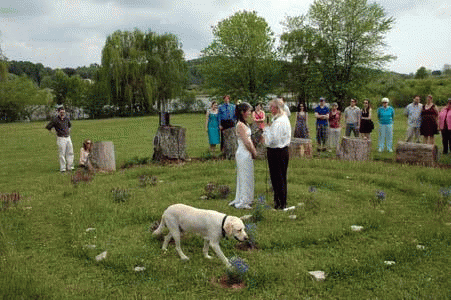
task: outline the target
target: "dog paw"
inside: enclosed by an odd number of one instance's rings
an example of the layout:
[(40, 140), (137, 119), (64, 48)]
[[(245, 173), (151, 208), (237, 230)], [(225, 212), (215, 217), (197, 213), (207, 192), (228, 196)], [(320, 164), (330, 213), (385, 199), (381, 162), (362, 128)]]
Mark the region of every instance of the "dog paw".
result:
[(184, 256), (186, 257), (181, 257), (182, 261), (189, 261), (189, 257), (188, 257)]
[(210, 259), (214, 258), (213, 257), (209, 255), (205, 255), (205, 258)]

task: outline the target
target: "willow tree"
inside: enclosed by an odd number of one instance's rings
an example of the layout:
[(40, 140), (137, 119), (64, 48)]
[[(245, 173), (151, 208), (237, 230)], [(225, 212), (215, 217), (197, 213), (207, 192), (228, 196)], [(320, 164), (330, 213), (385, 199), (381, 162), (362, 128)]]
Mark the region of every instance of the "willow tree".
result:
[(316, 56), (314, 61), (321, 75), (322, 85), (325, 89), (328, 96), (342, 103), (351, 96), (367, 82), (374, 70), (382, 68), (385, 63), (395, 58), (384, 53), (385, 44), (384, 39), (394, 23), (394, 18), (386, 16), (383, 6), (377, 3), (369, 3), (365, 0), (315, 0), (311, 6), (307, 15), (288, 19), (291, 26), (284, 34), (288, 41), (293, 44), (298, 42), (299, 55), (306, 49), (312, 50)]
[(254, 103), (260, 98), (265, 97), (267, 93), (271, 92), (278, 82), (279, 69), (280, 65), (276, 61), (276, 53), (274, 47), (274, 35), (264, 18), (258, 16), (256, 12), (240, 11), (218, 23), (213, 29), (214, 40), (208, 47), (202, 50), (203, 62), (201, 67), (205, 85), (216, 89), (219, 94), (230, 94), (248, 101)]
[(159, 35), (150, 31), (145, 33), (136, 29), (132, 32), (124, 31), (117, 31), (108, 37), (102, 53), (102, 64), (101, 77), (107, 82), (110, 92), (110, 104), (119, 106), (122, 113), (132, 113), (138, 111), (148, 112), (154, 103), (158, 103), (158, 107), (161, 111), (168, 100), (178, 95), (186, 85), (186, 74), (187, 70), (184, 59), (184, 55), (176, 36), (171, 34)]

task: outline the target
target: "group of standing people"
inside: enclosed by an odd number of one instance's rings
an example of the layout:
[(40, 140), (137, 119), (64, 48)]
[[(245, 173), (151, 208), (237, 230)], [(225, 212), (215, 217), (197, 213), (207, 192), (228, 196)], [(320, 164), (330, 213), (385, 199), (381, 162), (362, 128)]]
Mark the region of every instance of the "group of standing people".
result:
[(405, 109), (405, 114), (407, 117), (407, 125), (406, 142), (420, 143), (420, 135), (423, 136), (423, 143), (435, 145), (435, 140), (434, 136), (440, 131), (442, 135), (443, 154), (448, 154), (448, 151), (451, 147), (451, 138), (450, 134), (451, 130), (451, 98), (449, 98), (446, 106), (439, 112), (437, 106), (433, 103), (433, 99), (432, 95), (428, 95), (426, 99), (426, 104), (422, 105), (420, 96), (416, 95), (413, 100)]
[[(448, 103), (440, 112), (434, 103), (432, 95), (428, 95), (426, 101), (426, 105), (420, 103), (421, 98), (418, 95), (414, 97), (414, 101), (405, 108), (405, 115), (408, 117), (407, 122), (408, 126), (406, 136), (406, 142), (419, 142), (422, 135), (424, 144), (435, 144), (434, 137), (440, 130), (442, 134), (443, 152), (446, 155), (451, 147), (451, 114), (450, 110), (451, 102), (451, 97), (448, 101)], [(338, 104), (334, 102), (329, 108), (325, 103), (325, 98), (320, 98), (319, 105), (315, 108), (316, 128), (316, 138), (318, 151), (324, 151), (328, 147), (330, 151), (338, 146), (341, 133), (341, 118), (342, 114), (338, 109)], [(352, 133), (356, 137), (360, 137), (364, 139), (370, 139), (370, 135), (374, 128), (374, 124), (372, 120), (372, 108), (368, 99), (363, 100), (363, 109), (358, 108), (356, 99), (351, 99), (349, 106), (345, 108), (343, 115), (345, 122), (345, 136), (350, 137)], [(384, 96), (381, 101), (381, 105), (377, 110), (377, 118), (379, 122), (378, 152), (388, 151), (393, 153), (393, 127), (395, 114), (395, 110), (389, 104), (390, 100)], [(294, 137), (299, 138), (309, 138), (309, 132), (307, 124), (308, 118), (304, 104), (300, 103), (296, 115), (296, 121)]]
[[(332, 103), (329, 108), (326, 104), (325, 98), (320, 98), (319, 103), (314, 110), (316, 122), (316, 138), (318, 151), (325, 151), (328, 147), (330, 152), (338, 147), (341, 134), (341, 120), (342, 114), (336, 102)], [(343, 114), (346, 123), (345, 132), (345, 136), (351, 136), (352, 132), (356, 138), (360, 136), (365, 139), (370, 139), (370, 134), (374, 128), (372, 117), (372, 111), (369, 100), (365, 98), (363, 110), (356, 106), (357, 101), (351, 98), (350, 105), (345, 110)], [(296, 115), (296, 122), (294, 134), (294, 138), (309, 138), (308, 117), (304, 103), (299, 103)]]

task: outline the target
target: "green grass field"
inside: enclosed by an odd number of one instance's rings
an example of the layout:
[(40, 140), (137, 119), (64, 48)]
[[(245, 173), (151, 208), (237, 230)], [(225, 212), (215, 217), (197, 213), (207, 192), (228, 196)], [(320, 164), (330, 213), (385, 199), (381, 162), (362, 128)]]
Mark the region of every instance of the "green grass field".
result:
[[(225, 267), (213, 253), (213, 260), (206, 260), (202, 254), (203, 241), (197, 236), (188, 236), (181, 245), (191, 261), (182, 262), (171, 244), (166, 254), (161, 251), (161, 241), (152, 237), (150, 228), (168, 205), (182, 203), (201, 208), (213, 209), (237, 216), (252, 213), (228, 207), (227, 202), (233, 199), (235, 188), (235, 161), (221, 161), (189, 162), (178, 165), (153, 164), (95, 176), (91, 182), (72, 185), (71, 174), (59, 174), (55, 136), (44, 129), (45, 122), (0, 124), (0, 193), (19, 193), (23, 197), (16, 205), (0, 211), (0, 295), (5, 299), (320, 299), (328, 298), (338, 299), (447, 299), (451, 293), (451, 221), (450, 198), (441, 195), (440, 189), (451, 189), (451, 169), (402, 165), (392, 162), (395, 153), (373, 153), (373, 161), (364, 163), (343, 162), (331, 158), (333, 154), (325, 153), (311, 160), (291, 159), (288, 173), (288, 204), (298, 207), (290, 212), (264, 210), (264, 219), (257, 224), (258, 250), (244, 251), (236, 249), (234, 240), (222, 240), (221, 247), (227, 257), (238, 256), (246, 260), (250, 267), (246, 277), (246, 288), (240, 291), (231, 291), (212, 285), (211, 280), (225, 274)], [(88, 137), (96, 141), (114, 141), (117, 166), (134, 157), (151, 157), (158, 117), (74, 121), (72, 136), (76, 161), (83, 140)], [(199, 157), (208, 150), (204, 114), (171, 115), (171, 123), (187, 128), (187, 152), (190, 157)], [(201, 200), (205, 185), (211, 181), (231, 186), (232, 194), (225, 200)], [(265, 161), (255, 161), (256, 197), (267, 190), (267, 169)], [(406, 121), (398, 110), (393, 142), (404, 139)], [(111, 190), (116, 188), (126, 190), (130, 196), (125, 202), (115, 202)], [(141, 187), (138, 178), (142, 175), (157, 176), (157, 185)], [(384, 191), (387, 198), (375, 208), (371, 203), (377, 189)], [(328, 274), (324, 282), (315, 282), (307, 272), (321, 270)], [(104, 251), (109, 252), (105, 260), (97, 262), (94, 257)], [(364, 226), (363, 232), (353, 232), (350, 225)], [(440, 157), (441, 164), (450, 165), (450, 157)], [(310, 114), (310, 134), (314, 136), (313, 118)], [(374, 151), (377, 137), (377, 128), (372, 134)], [(147, 268), (140, 273), (133, 270), (138, 266)], [(441, 153), (440, 137), (436, 136), (437, 144)], [(395, 261), (394, 265), (388, 266), (383, 261)], [(266, 203), (273, 204), (269, 193)], [(308, 192), (313, 185), (317, 192)]]

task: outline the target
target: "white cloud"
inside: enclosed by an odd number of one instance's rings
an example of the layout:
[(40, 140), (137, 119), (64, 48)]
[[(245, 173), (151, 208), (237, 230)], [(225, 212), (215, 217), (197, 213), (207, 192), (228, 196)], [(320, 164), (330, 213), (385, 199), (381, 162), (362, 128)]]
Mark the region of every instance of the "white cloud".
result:
[[(209, 45), (213, 38), (211, 27), (239, 10), (254, 10), (267, 21), (277, 37), (282, 33), (283, 27), (280, 23), (288, 16), (297, 16), (306, 14), (313, 0), (303, 1), (281, 0), (216, 0), (212, 1), (198, 0), (109, 0), (64, 0), (60, 1), (46, 0), (0, 0), (0, 30), (2, 34), (2, 50), (10, 60), (26, 60), (52, 67), (75, 67), (100, 62), (102, 49), (107, 36), (118, 30), (131, 30), (137, 28), (143, 31), (151, 30), (160, 33), (170, 32), (176, 34), (183, 45), (186, 58), (191, 59), (199, 56), (200, 51)], [(388, 53), (397, 56), (397, 60), (387, 65), (388, 69), (404, 73), (414, 72), (421, 66), (434, 70), (442, 68), (445, 63), (451, 63), (449, 31), (451, 27), (451, 8), (448, 0), (397, 0), (377, 0), (385, 9), (388, 15), (396, 18), (396, 24), (386, 39)]]

